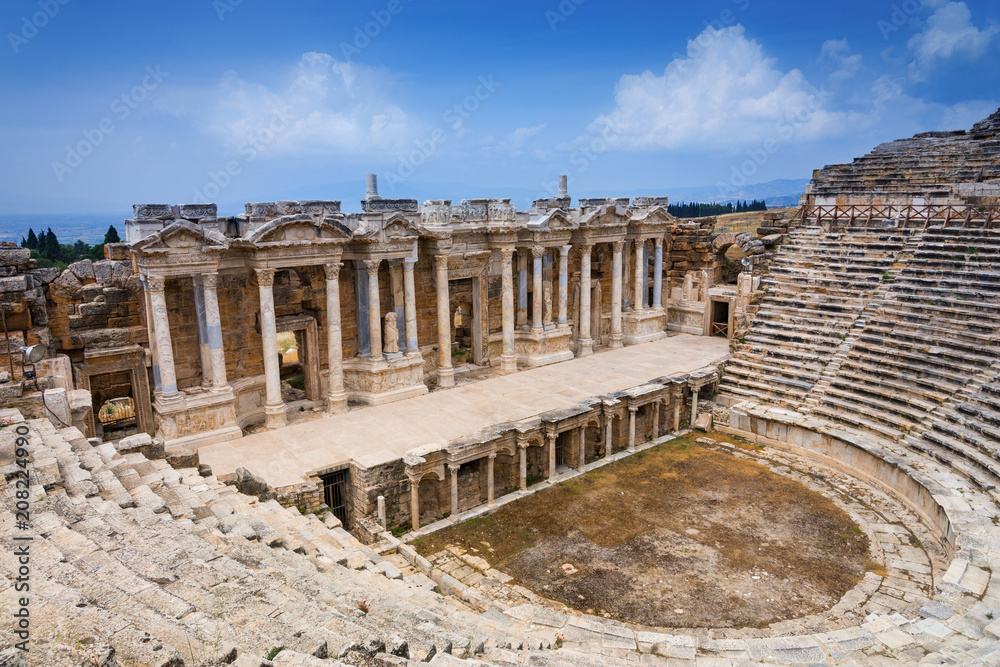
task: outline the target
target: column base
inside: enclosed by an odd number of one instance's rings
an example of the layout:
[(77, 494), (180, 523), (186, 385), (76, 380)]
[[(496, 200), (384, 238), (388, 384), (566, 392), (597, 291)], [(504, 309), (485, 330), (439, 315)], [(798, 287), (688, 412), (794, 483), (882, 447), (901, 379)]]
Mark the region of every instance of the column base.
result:
[(450, 367), (448, 368), (438, 368), (438, 387), (445, 388), (455, 387), (455, 373), (454, 368)]
[(280, 404), (266, 404), (264, 409), (265, 413), (265, 427), (269, 430), (279, 428), (287, 425), (287, 411), (284, 402)]
[(594, 341), (591, 339), (584, 339), (580, 338), (577, 343), (578, 346), (576, 356), (579, 357), (589, 356), (593, 354), (593, 347)]
[(348, 401), (346, 392), (342, 391), (335, 394), (329, 394), (326, 398), (325, 412), (332, 414), (341, 414), (348, 411)]
[(502, 355), (500, 361), (500, 366), (501, 372), (508, 373), (517, 372), (518, 369), (517, 364), (517, 357), (513, 354), (508, 355)]
[(616, 349), (624, 347), (623, 340), (623, 334), (612, 334), (610, 338), (609, 345), (608, 347), (611, 349)]

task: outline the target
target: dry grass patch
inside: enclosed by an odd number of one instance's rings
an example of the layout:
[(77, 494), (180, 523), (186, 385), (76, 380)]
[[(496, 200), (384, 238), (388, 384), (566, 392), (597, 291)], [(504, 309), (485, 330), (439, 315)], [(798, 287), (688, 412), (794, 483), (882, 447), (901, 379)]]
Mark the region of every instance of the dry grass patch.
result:
[[(427, 556), (454, 544), (482, 557), (542, 595), (582, 610), (647, 625), (670, 627), (715, 626), (756, 626), (825, 610), (861, 580), (869, 564), (867, 536), (830, 500), (758, 463), (697, 444), (693, 435), (646, 451), (505, 506), (491, 514), (449, 528), (415, 542), (416, 549)], [(752, 450), (756, 448), (715, 433), (712, 437)], [(562, 565), (572, 565), (569, 575)]]

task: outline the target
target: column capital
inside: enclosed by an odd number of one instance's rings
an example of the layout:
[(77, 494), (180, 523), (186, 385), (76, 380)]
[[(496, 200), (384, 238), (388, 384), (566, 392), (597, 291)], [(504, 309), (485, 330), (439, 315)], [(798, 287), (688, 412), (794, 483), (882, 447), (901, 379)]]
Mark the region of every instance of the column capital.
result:
[(613, 241), (612, 244), (614, 252), (619, 253), (623, 252), (625, 241), (623, 240)]
[(661, 237), (655, 237), (654, 242), (656, 247), (662, 247), (664, 243), (664, 239)]
[(208, 273), (202, 273), (201, 277), (204, 287), (210, 289), (217, 289), (218, 277), (218, 272), (210, 272)]
[(542, 257), (545, 252), (545, 248), (541, 246), (531, 246), (531, 253), (533, 258), (538, 259)]
[(406, 257), (408, 258), (403, 258), (402, 263), (403, 263), (404, 269), (411, 270), (413, 269), (419, 258)]
[(461, 464), (451, 464), (451, 463), (447, 466), (449, 470), (453, 473), (457, 472), (461, 468)]
[(338, 261), (336, 262), (329, 262), (324, 265), (324, 269), (327, 280), (339, 279), (339, 273), (343, 266), (342, 262)]
[(367, 259), (362, 261), (363, 262), (369, 275), (375, 275), (378, 271), (381, 264), (382, 260), (378, 259)]
[(558, 437), (559, 433), (556, 431), (552, 430), (547, 432), (546, 435), (548, 439), (554, 442)]
[(577, 248), (580, 250), (581, 254), (586, 254), (592, 252), (593, 248), (595, 244), (589, 241), (585, 241), (577, 244)]
[(523, 435), (519, 434), (517, 437), (517, 446), (519, 449), (526, 450), (529, 446), (529, 440), (527, 435)]
[(451, 255), (445, 254), (435, 254), (434, 258), (438, 269), (444, 268), (447, 269), (448, 263)]
[(150, 291), (160, 293), (164, 292), (166, 279), (164, 276), (152, 275), (147, 275), (147, 284)]
[(513, 255), (515, 251), (514, 247), (509, 246), (505, 247), (500, 247), (501, 258), (504, 263), (512, 263)]
[(258, 268), (254, 269), (259, 287), (260, 286), (264, 286), (269, 287), (273, 286), (275, 270), (270, 268)]
[(494, 461), (497, 457), (499, 455), (495, 452), (493, 452), (489, 454), (488, 457), (490, 461)]
[(640, 407), (632, 405), (628, 407), (628, 410), (632, 413), (636, 413)]
[(561, 246), (559, 250), (560, 250), (560, 257), (564, 257), (568, 256), (568, 254), (572, 247), (572, 245), (568, 244), (567, 245)]

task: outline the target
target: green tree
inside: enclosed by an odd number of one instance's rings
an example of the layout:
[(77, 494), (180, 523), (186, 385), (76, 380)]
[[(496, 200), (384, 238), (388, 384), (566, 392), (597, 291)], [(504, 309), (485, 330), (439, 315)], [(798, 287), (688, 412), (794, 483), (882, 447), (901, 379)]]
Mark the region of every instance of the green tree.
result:
[(55, 234), (49, 227), (46, 234), (44, 246), (41, 253), (45, 258), (51, 261), (59, 261), (61, 258), (61, 247)]
[(22, 243), (22, 247), (30, 249), (37, 249), (38, 245), (38, 238), (35, 233), (33, 229), (29, 228), (29, 231), (26, 239)]
[(120, 237), (114, 225), (110, 225), (108, 230), (105, 235), (104, 240), (104, 244), (111, 243), (120, 243)]

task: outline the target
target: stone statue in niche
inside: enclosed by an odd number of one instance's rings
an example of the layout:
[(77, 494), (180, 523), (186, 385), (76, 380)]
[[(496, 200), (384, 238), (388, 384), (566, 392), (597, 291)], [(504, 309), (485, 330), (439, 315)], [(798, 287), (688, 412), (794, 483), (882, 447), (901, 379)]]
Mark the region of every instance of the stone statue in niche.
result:
[(386, 315), (384, 319), (383, 338), (384, 336), (384, 347), (383, 351), (386, 355), (399, 353), (398, 338), (399, 340), (399, 333), (397, 325), (397, 315), (394, 311), (390, 311)]
[(547, 325), (552, 323), (552, 291), (551, 286), (547, 281), (543, 287), (543, 323)]

